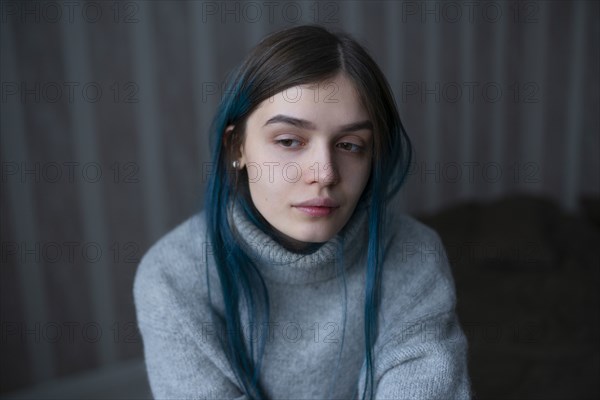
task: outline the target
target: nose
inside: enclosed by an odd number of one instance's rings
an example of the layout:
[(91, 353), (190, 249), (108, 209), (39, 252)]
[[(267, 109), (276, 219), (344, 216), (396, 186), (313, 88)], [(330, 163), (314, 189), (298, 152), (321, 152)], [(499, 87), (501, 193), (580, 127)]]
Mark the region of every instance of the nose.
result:
[(312, 152), (309, 153), (306, 161), (303, 175), (306, 183), (312, 184), (316, 183), (325, 186), (333, 185), (339, 182), (340, 176), (333, 151), (328, 145), (322, 144), (324, 145), (315, 146)]

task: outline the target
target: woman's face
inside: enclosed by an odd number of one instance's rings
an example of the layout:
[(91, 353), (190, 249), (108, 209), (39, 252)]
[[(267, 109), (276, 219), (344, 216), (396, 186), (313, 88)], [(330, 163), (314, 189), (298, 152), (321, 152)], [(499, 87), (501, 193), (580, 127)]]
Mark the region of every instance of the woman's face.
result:
[(285, 237), (288, 247), (300, 250), (314, 243), (327, 241), (340, 231), (348, 221), (367, 183), (371, 169), (373, 133), (372, 124), (351, 81), (344, 74), (339, 74), (335, 78), (319, 84), (292, 87), (262, 102), (248, 118), (240, 159), (241, 167), (247, 169), (251, 198), (256, 208), (266, 220)]

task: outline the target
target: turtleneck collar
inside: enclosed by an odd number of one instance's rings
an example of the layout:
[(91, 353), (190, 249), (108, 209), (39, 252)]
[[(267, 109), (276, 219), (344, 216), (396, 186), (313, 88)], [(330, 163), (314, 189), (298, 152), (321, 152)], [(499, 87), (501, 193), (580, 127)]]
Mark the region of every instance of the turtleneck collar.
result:
[(364, 260), (361, 256), (366, 254), (367, 242), (367, 212), (365, 208), (358, 209), (340, 232), (313, 252), (308, 254), (297, 253), (287, 249), (261, 230), (248, 219), (239, 205), (235, 203), (235, 207), (228, 207), (229, 212), (229, 219), (233, 229), (239, 233), (241, 247), (255, 260), (260, 271), (264, 278), (280, 283), (291, 284), (304, 284), (327, 280), (331, 279), (336, 276), (338, 267), (336, 263), (338, 245), (343, 241), (344, 248), (343, 265), (346, 270)]

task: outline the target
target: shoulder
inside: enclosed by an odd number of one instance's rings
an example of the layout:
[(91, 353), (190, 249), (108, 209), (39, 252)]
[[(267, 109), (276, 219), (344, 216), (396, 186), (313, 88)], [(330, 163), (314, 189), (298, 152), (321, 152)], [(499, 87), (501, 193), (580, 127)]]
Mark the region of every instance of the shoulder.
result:
[(387, 223), (384, 229), (384, 236), (386, 243), (387, 250), (393, 253), (398, 261), (423, 262), (432, 261), (436, 263), (442, 263), (446, 255), (445, 249), (440, 236), (433, 228), (405, 213), (391, 212), (386, 219)]
[(203, 293), (205, 266), (204, 258), (206, 254), (207, 243), (205, 231), (205, 217), (203, 211), (190, 217), (167, 233), (151, 246), (142, 257), (135, 274), (133, 289), (134, 299), (138, 313), (142, 313), (146, 310), (179, 300), (192, 293)]
[(190, 267), (193, 263), (198, 261), (200, 256), (206, 247), (205, 228), (205, 221), (204, 212), (200, 212), (188, 218), (163, 236), (149, 248), (143, 256), (138, 267), (136, 274), (136, 278), (143, 278), (149, 274), (158, 274), (171, 275)]
[(415, 307), (417, 304), (426, 303), (432, 308), (428, 311), (453, 308), (455, 301), (455, 289), (450, 264), (442, 241), (439, 235), (435, 230), (407, 214), (391, 213), (387, 219), (385, 241), (385, 250), (383, 268), (382, 284), (384, 292), (389, 296), (393, 296), (395, 300), (402, 300), (395, 303), (394, 307), (405, 308)]
[(392, 211), (387, 214), (385, 230), (388, 240), (392, 237), (399, 239), (412, 239), (408, 242), (416, 243), (418, 241), (424, 243), (434, 244), (441, 243), (441, 239), (439, 235), (434, 229), (413, 217), (407, 214), (392, 210)]

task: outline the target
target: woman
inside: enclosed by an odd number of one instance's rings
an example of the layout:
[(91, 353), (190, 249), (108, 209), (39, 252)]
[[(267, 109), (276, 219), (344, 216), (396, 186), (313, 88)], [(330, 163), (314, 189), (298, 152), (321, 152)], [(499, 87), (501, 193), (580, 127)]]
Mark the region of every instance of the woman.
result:
[(470, 386), (466, 364), (467, 344), (455, 313), (455, 289), (446, 255), (438, 234), (409, 216), (388, 213), (388, 201), (402, 186), (411, 158), (411, 147), (397, 112), (393, 96), (382, 72), (362, 47), (346, 34), (334, 34), (318, 26), (298, 26), (268, 36), (254, 48), (231, 78), (212, 126), (214, 171), (207, 185), (204, 209), (165, 236), (146, 253), (138, 269), (133, 291), (151, 387), (155, 398), (316, 399), (347, 398), (371, 399), (470, 398)]

